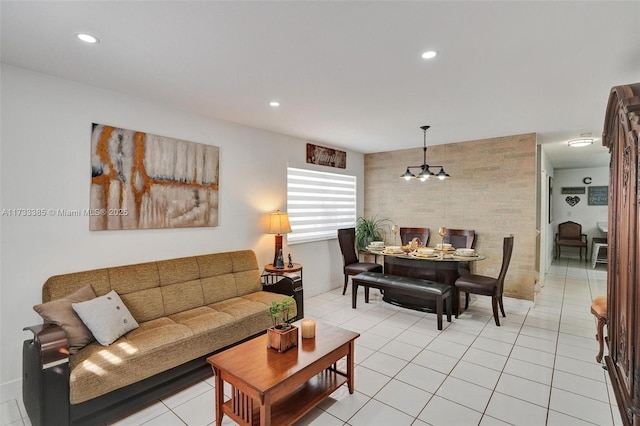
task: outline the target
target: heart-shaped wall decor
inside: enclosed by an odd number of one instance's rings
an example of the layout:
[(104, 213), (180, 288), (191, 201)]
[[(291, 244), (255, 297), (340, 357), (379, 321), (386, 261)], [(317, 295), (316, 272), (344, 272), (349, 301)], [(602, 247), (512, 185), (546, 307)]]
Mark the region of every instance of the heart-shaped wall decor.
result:
[(579, 203), (580, 201), (580, 197), (576, 196), (569, 196), (564, 200), (572, 207), (573, 207)]

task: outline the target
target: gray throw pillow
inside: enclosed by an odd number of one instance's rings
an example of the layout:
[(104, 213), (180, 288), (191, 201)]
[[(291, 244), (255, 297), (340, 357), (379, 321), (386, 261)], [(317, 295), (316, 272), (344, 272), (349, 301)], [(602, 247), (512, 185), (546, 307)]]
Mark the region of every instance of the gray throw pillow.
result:
[(113, 290), (103, 296), (97, 297), (91, 300), (79, 303), (72, 304), (73, 308), (84, 323), (91, 331), (96, 340), (103, 346), (107, 346), (123, 335), (139, 326), (117, 293)]

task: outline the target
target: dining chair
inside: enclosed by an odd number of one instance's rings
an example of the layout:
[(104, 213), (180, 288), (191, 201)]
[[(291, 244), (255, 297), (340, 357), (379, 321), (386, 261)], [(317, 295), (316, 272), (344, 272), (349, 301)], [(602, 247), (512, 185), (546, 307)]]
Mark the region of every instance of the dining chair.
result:
[(418, 228), (400, 227), (399, 231), (401, 238), (401, 243), (404, 245), (410, 244), (413, 238), (419, 238), (422, 243), (424, 247), (428, 246), (430, 236), (430, 232), (429, 228)]
[[(383, 272), (383, 266), (377, 263), (360, 262), (355, 249), (355, 228), (344, 228), (342, 229), (338, 229), (338, 238), (343, 260), (344, 281), (343, 296), (346, 292), (348, 281), (348, 277), (364, 272)], [(368, 292), (368, 287), (365, 287), (365, 292)]]
[(461, 276), (455, 281), (455, 285), (458, 292), (465, 292), (465, 309), (467, 309), (469, 304), (469, 293), (490, 296), (492, 297), (492, 306), (494, 318), (496, 325), (500, 326), (498, 314), (498, 304), (503, 317), (506, 317), (503, 304), (503, 291), (505, 278), (510, 262), (513, 249), (514, 239), (513, 235), (504, 238), (503, 245), (503, 256), (501, 269), (498, 277), (496, 278), (486, 276), (470, 274)]
[(453, 229), (447, 228), (443, 241), (445, 243), (451, 244), (455, 248), (471, 248), (475, 249), (476, 237), (475, 230)]
[[(477, 236), (475, 230), (455, 229), (451, 229), (447, 228), (443, 240), (444, 243), (449, 243), (455, 248), (464, 248), (475, 249)], [(472, 266), (470, 262), (459, 262), (458, 267), (458, 271), (459, 275), (467, 275), (471, 274), (471, 268)]]
[(555, 235), (556, 258), (560, 257), (561, 253), (561, 246), (570, 247), (575, 247), (579, 248), (580, 260), (582, 260), (582, 250), (584, 247), (585, 253), (585, 258), (588, 262), (588, 248), (587, 235), (582, 233), (582, 226), (578, 223), (570, 221), (568, 221), (558, 224), (558, 231)]

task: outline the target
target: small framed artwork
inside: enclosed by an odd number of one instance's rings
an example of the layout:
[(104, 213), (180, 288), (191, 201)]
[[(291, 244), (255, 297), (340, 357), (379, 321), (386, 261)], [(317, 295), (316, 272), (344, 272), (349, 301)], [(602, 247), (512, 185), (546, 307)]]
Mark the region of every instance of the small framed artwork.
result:
[(588, 188), (588, 205), (608, 205), (608, 186), (593, 186)]
[(585, 194), (585, 187), (562, 187), (561, 192), (563, 194)]
[(346, 152), (344, 151), (334, 149), (320, 146), (313, 144), (307, 143), (307, 163), (338, 168), (346, 168)]

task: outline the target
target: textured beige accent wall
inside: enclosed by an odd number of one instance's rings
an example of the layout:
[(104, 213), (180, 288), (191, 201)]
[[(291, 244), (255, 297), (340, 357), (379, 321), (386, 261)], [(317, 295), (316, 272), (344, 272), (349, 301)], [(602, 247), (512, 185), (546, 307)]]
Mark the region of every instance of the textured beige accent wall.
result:
[[(475, 229), (477, 236), (476, 250), (488, 259), (474, 263), (475, 273), (497, 277), (501, 266), (503, 238), (511, 234), (515, 236), (513, 256), (505, 282), (505, 296), (533, 301), (534, 287), (538, 275), (535, 269), (536, 227), (536, 133), (525, 134), (428, 147), (426, 163), (434, 165), (445, 164), (445, 169), (452, 177), (446, 180), (406, 181), (399, 177), (409, 165), (421, 165), (423, 156), (422, 148), (378, 153), (365, 155), (365, 217), (378, 216), (387, 218), (402, 227), (429, 227), (431, 231), (430, 246), (438, 243), (440, 238), (437, 232), (439, 226), (457, 229)], [(387, 229), (386, 239), (389, 244), (394, 242), (394, 235)], [(440, 169), (431, 167), (436, 174)]]

